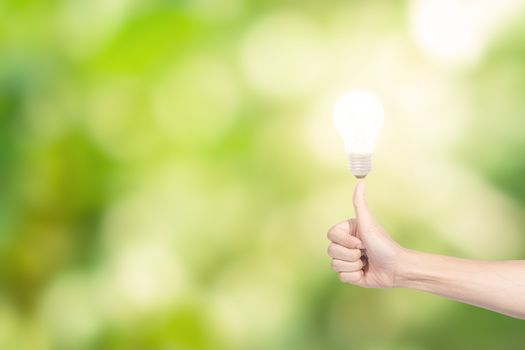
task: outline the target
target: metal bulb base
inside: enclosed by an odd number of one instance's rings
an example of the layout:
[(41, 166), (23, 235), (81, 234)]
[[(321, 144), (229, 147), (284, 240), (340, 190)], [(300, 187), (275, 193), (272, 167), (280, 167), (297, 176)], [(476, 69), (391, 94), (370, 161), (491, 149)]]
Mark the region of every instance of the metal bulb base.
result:
[(360, 179), (364, 178), (368, 175), (371, 170), (371, 160), (372, 154), (358, 153), (348, 153), (349, 167), (350, 171), (356, 178)]

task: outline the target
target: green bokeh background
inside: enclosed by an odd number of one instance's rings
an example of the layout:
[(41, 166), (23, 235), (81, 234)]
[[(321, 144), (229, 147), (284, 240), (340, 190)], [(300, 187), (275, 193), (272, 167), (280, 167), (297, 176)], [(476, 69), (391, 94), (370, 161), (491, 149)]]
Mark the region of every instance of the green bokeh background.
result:
[(339, 283), (326, 255), (326, 229), (352, 215), (351, 196), (355, 182), (347, 172), (343, 147), (331, 125), (331, 105), (346, 89), (366, 88), (383, 100), (386, 116), (367, 187), (369, 204), (379, 220), (402, 245), (415, 249), (472, 258), (515, 259), (525, 258), (525, 156), (525, 8), (516, 1), (412, 1), (82, 0), (57, 1), (3, 0), (0, 5), (0, 349), (302, 349), (522, 349), (525, 342), (524, 324), (518, 320), (410, 290), (365, 290)]

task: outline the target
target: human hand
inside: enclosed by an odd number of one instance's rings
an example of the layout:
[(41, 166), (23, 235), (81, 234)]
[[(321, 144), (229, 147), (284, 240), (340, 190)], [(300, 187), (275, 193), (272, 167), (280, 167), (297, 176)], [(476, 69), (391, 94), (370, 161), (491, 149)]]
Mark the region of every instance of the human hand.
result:
[(364, 195), (365, 182), (359, 181), (355, 189), (353, 199), (356, 218), (342, 222), (332, 227), (328, 232), (328, 238), (331, 242), (328, 248), (328, 254), (332, 259), (332, 268), (339, 273), (340, 281), (363, 287), (372, 288), (390, 288), (395, 286), (396, 274), (401, 255), (405, 252), (402, 247), (390, 238), (389, 234), (378, 224), (368, 209)]
[(339, 273), (339, 278), (343, 282), (369, 288), (409, 288), (428, 292), (525, 320), (525, 260), (475, 260), (425, 253), (403, 248), (390, 238), (389, 234), (378, 224), (368, 209), (364, 196), (364, 183), (359, 181), (354, 192), (353, 201), (356, 217), (338, 224), (331, 228), (328, 233), (328, 238), (331, 242), (327, 252), (332, 259), (332, 268)]

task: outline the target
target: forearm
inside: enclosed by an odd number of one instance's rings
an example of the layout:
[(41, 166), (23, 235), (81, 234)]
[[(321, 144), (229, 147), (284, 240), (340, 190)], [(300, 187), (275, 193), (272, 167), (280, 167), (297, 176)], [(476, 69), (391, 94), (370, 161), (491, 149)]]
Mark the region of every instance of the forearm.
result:
[(514, 317), (525, 319), (525, 260), (503, 261), (490, 261), (470, 260), (418, 252), (410, 250), (404, 250), (400, 257), (400, 261), (396, 273), (395, 287), (417, 289), (488, 309)]

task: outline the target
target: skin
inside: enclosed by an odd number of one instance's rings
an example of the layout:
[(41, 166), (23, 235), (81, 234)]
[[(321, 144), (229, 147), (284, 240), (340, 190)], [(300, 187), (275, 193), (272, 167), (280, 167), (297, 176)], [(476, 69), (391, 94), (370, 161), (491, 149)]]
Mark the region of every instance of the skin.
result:
[(365, 185), (361, 180), (356, 187), (353, 199), (356, 217), (333, 226), (328, 232), (329, 245), (328, 254), (332, 259), (332, 269), (338, 272), (341, 282), (367, 288), (409, 288), (428, 292), (525, 320), (525, 260), (489, 261), (464, 259), (420, 252), (402, 247), (392, 239), (385, 229), (379, 225), (368, 208), (364, 194)]

